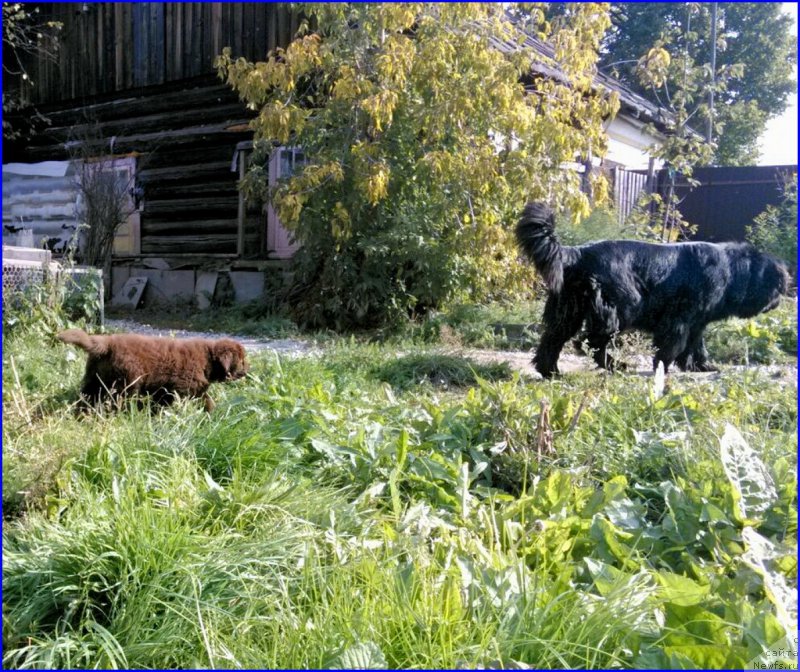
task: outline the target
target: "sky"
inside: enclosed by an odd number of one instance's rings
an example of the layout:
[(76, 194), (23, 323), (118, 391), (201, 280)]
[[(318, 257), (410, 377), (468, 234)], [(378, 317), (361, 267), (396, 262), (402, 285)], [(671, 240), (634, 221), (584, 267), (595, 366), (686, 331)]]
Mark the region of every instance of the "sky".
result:
[[(781, 165), (798, 163), (798, 97), (796, 92), (790, 97), (788, 106), (783, 114), (769, 121), (766, 129), (760, 140), (761, 155), (757, 165)], [(798, 5), (794, 3), (781, 3), (783, 11), (792, 15), (794, 19), (794, 34), (798, 35)], [(795, 77), (797, 77), (797, 67), (795, 67)]]

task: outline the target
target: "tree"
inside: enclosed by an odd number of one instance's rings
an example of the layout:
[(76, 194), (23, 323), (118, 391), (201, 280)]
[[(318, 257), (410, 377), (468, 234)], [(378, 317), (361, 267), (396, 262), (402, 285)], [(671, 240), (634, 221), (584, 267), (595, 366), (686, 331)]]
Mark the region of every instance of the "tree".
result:
[(635, 71), (640, 85), (671, 113), (665, 121), (665, 140), (652, 149), (653, 156), (663, 160), (668, 174), (667, 194), (652, 194), (645, 197), (653, 222), (661, 240), (673, 240), (687, 228), (687, 223), (681, 218), (675, 189), (677, 176), (681, 175), (691, 184), (694, 166), (711, 162), (716, 145), (708, 137), (697, 132), (695, 128), (706, 127), (712, 138), (719, 135), (721, 125), (713, 114), (709, 94), (724, 94), (731, 79), (741, 75), (741, 65), (727, 66), (712, 69), (712, 65), (698, 65), (692, 55), (692, 46), (696, 40), (693, 26), (703, 17), (696, 3), (685, 3), (680, 25), (673, 25), (670, 33), (665, 33), (637, 62)]
[[(717, 68), (729, 68), (741, 64), (742, 74), (728, 82), (726, 90), (716, 93), (715, 120), (719, 125), (713, 162), (721, 165), (745, 165), (754, 163), (758, 156), (757, 144), (768, 120), (781, 114), (786, 108), (789, 96), (796, 88), (793, 70), (797, 56), (796, 38), (791, 33), (792, 18), (781, 12), (780, 3), (752, 3), (718, 2)], [(660, 102), (650, 87), (641, 85), (636, 72), (638, 61), (657, 44), (667, 45), (671, 52), (686, 52), (695, 64), (705, 65), (710, 62), (711, 3), (628, 3), (612, 3), (611, 14), (613, 26), (603, 41), (601, 67), (655, 102)], [(684, 18), (688, 9), (693, 13), (693, 21), (688, 29)]]
[(763, 251), (767, 252), (782, 260), (787, 264), (796, 279), (798, 259), (797, 251), (798, 217), (797, 200), (797, 174), (783, 175), (782, 194), (781, 200), (777, 206), (768, 205), (765, 211), (754, 217), (753, 225), (746, 228), (746, 239)]
[[(580, 216), (588, 212), (588, 200), (580, 190), (580, 175), (562, 164), (605, 152), (602, 121), (617, 111), (616, 96), (590, 90), (599, 43), (609, 23), (606, 4), (578, 4), (568, 19), (555, 29), (544, 20), (542, 4), (525, 13), (498, 3), (348, 3), (300, 5), (315, 23), (305, 23), (292, 44), (269, 55), (265, 63), (233, 58), (228, 48), (218, 60), (219, 72), (259, 114), (253, 123), (255, 138), (254, 164), (243, 185), (247, 194), (267, 197), (264, 163), (275, 144), (302, 146), (310, 162), (270, 194), (280, 216), (302, 246), (295, 258), (295, 283), (290, 296), (296, 317), (306, 323), (350, 329), (383, 325), (466, 296), (479, 300), (506, 296), (531, 282), (530, 268), (517, 261), (512, 225), (527, 198), (555, 198)], [(564, 72), (564, 80), (531, 76), (531, 64), (546, 59), (523, 45), (525, 27), (554, 42), (557, 60), (546, 64)], [(598, 176), (594, 190), (601, 199), (605, 183)]]

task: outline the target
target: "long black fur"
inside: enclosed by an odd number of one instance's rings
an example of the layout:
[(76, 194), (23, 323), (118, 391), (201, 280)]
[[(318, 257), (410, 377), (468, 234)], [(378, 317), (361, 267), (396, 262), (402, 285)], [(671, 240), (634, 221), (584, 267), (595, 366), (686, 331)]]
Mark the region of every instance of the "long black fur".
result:
[(595, 361), (601, 367), (613, 369), (614, 363), (605, 350), (616, 333), (636, 329), (651, 333), (656, 350), (654, 368), (662, 361), (666, 372), (673, 362), (684, 371), (712, 371), (703, 339), (704, 328), (711, 322), (731, 317), (749, 317), (775, 308), (789, 287), (789, 273), (782, 263), (745, 243), (732, 242), (720, 243), (695, 242), (660, 244), (623, 240), (598, 242), (572, 247), (562, 245), (554, 234), (554, 213), (543, 203), (530, 203), (525, 208), (516, 229), (518, 244), (544, 279), (549, 291), (544, 311), (544, 331), (533, 361), (537, 370), (546, 378), (558, 373), (557, 361), (564, 344), (583, 328)]

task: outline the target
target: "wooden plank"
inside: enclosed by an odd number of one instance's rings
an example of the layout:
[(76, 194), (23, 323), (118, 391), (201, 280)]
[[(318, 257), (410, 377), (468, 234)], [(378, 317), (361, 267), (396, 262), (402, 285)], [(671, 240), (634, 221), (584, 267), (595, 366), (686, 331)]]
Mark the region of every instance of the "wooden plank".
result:
[(134, 86), (142, 86), (144, 81), (145, 71), (146, 52), (144, 50), (144, 39), (142, 34), (144, 30), (144, 16), (145, 8), (143, 3), (132, 3), (131, 7), (132, 13), (133, 45), (132, 78)]
[(211, 4), (212, 43), (212, 60), (221, 53), (222, 47), (221, 43), (222, 39), (222, 3), (218, 2), (215, 2)]
[(234, 41), (235, 47), (234, 54), (241, 57), (244, 53), (245, 45), (244, 35), (245, 35), (244, 10), (244, 3), (237, 3), (234, 8), (235, 16), (235, 30)]
[(114, 90), (121, 90), (124, 86), (124, 73), (123, 52), (124, 38), (123, 15), (123, 8), (122, 3), (113, 3), (114, 19)]
[(174, 35), (174, 15), (176, 8), (176, 3), (165, 3), (164, 8), (164, 80), (168, 81), (175, 78), (173, 74), (174, 68), (174, 48), (175, 44)]
[(104, 58), (106, 66), (107, 78), (104, 90), (108, 92), (116, 90), (115, 65), (115, 46), (114, 3), (105, 3), (104, 15), (106, 24), (106, 34)]
[[(79, 21), (81, 26), (81, 35), (79, 44), (80, 50), (80, 59), (76, 75), (76, 96), (81, 97), (87, 97), (91, 92), (91, 88), (93, 84), (90, 80), (94, 78), (91, 76), (93, 63), (93, 51), (91, 42), (94, 36), (94, 32), (89, 22), (91, 17), (89, 13), (81, 12)], [(87, 72), (89, 76), (84, 76)]]
[(243, 53), (246, 58), (251, 61), (256, 60), (255, 49), (255, 16), (257, 7), (256, 3), (243, 3), (243, 33), (242, 37), (243, 41)]
[(123, 65), (124, 81), (124, 88), (129, 89), (133, 87), (133, 76), (134, 68), (133, 63), (134, 59), (133, 18), (133, 4), (124, 3), (123, 10), (123, 32), (124, 30), (123, 44), (124, 66)]
[[(175, 148), (170, 147), (169, 152), (156, 153), (148, 158), (147, 169), (166, 167), (183, 166), (200, 163), (204, 161), (227, 161), (230, 168), (235, 145), (231, 144), (225, 137), (221, 144), (211, 144), (207, 142), (195, 147)], [(235, 174), (229, 173), (233, 179)]]
[(203, 70), (209, 72), (213, 70), (214, 50), (214, 38), (213, 3), (205, 2), (203, 5), (203, 33), (202, 66)]
[(278, 44), (284, 47), (290, 43), (289, 35), (289, 25), (287, 13), (282, 4), (276, 6), (277, 16), (277, 36)]
[(268, 25), (267, 48), (268, 52), (274, 50), (277, 45), (277, 14), (278, 10), (276, 4), (269, 3), (267, 10)]
[(95, 63), (89, 73), (92, 80), (92, 88), (91, 92), (94, 96), (100, 91), (105, 89), (106, 75), (104, 57), (106, 35), (105, 34), (103, 3), (98, 3), (94, 8), (94, 14), (95, 32), (92, 38), (94, 42), (94, 59)]
[(175, 78), (181, 79), (185, 76), (184, 69), (184, 39), (185, 3), (178, 3), (173, 5), (175, 13), (175, 32), (174, 36), (175, 44), (174, 50), (175, 54), (174, 73)]
[(191, 32), (193, 17), (193, 10), (194, 4), (190, 2), (181, 3), (182, 13), (182, 24), (181, 28), (182, 44), (182, 65), (181, 70), (183, 79), (189, 77), (191, 73), (191, 52), (192, 48), (191, 39)]
[(165, 80), (165, 44), (166, 40), (165, 25), (165, 18), (164, 14), (165, 4), (155, 2), (151, 4), (151, 50), (153, 54), (153, 74), (150, 83), (155, 83), (162, 84)]
[(221, 16), (220, 20), (221, 24), (220, 30), (221, 34), (220, 54), (225, 47), (231, 47), (231, 19), (232, 3), (221, 3)]
[[(66, 98), (75, 98), (80, 94), (76, 91), (77, 75), (77, 69), (80, 67), (78, 62), (82, 60), (82, 49), (72, 53), (77, 53), (77, 57), (69, 59), (69, 81), (66, 83), (68, 88)], [(75, 34), (77, 35), (77, 44), (81, 45), (85, 45), (85, 32), (83, 28), (83, 22), (78, 20)], [(70, 47), (75, 48), (71, 44)]]
[(202, 8), (203, 3), (191, 3), (193, 7), (193, 18), (191, 26), (191, 66), (190, 75), (197, 75), (203, 73), (202, 46), (203, 21)]
[(257, 61), (261, 61), (265, 60), (266, 54), (266, 37), (267, 15), (267, 5), (264, 3), (258, 3), (255, 8), (255, 15), (253, 33), (253, 59)]

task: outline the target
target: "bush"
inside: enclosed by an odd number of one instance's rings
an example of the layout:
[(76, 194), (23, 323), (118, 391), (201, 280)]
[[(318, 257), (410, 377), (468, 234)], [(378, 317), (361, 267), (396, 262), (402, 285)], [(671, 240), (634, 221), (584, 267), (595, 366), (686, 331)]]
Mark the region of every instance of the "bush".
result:
[(797, 279), (797, 176), (795, 174), (787, 178), (783, 186), (783, 197), (778, 206), (768, 205), (764, 212), (755, 217), (752, 226), (747, 227), (746, 232), (747, 240), (760, 249), (784, 261), (789, 267), (793, 277)]
[(619, 223), (617, 214), (613, 209), (606, 207), (599, 207), (594, 209), (586, 219), (578, 223), (566, 217), (558, 218), (556, 230), (558, 236), (564, 245), (576, 245), (603, 240), (611, 240), (631, 238), (636, 237), (636, 231), (631, 227)]
[(57, 273), (45, 269), (43, 281), (38, 283), (30, 282), (20, 291), (15, 291), (4, 296), (3, 305), (3, 332), (5, 337), (13, 337), (21, 333), (32, 331), (44, 336), (50, 335), (67, 327), (74, 323), (96, 323), (100, 321), (102, 300), (98, 287), (98, 278), (89, 274), (70, 274), (68, 265)]

